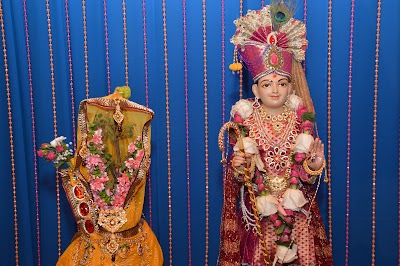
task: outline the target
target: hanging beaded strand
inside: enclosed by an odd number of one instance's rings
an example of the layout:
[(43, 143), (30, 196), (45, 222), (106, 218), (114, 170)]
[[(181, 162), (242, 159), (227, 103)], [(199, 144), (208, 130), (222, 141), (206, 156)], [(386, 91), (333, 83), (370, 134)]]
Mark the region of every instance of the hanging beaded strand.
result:
[[(145, 89), (146, 107), (149, 107), (149, 94), (148, 89), (149, 89), (148, 68), (147, 47), (147, 34), (146, 13), (146, 4), (145, 0), (142, 0), (142, 8), (143, 30), (143, 35), (144, 57), (144, 71), (145, 85)], [(149, 168), (148, 179), (148, 195), (149, 217), (149, 224), (151, 228), (152, 226), (152, 188), (151, 173)]]
[(86, 5), (85, 0), (82, 0), (82, 11), (83, 23), (84, 51), (85, 71), (85, 81), (86, 95), (86, 99), (90, 98), (89, 97), (89, 78), (88, 59), (88, 50), (87, 31), (86, 12)]
[(163, 28), (164, 63), (165, 77), (165, 88), (166, 112), (166, 126), (167, 148), (167, 163), (168, 179), (167, 177), (168, 183), (168, 219), (169, 241), (169, 265), (171, 266), (173, 265), (172, 242), (172, 186), (171, 163), (171, 153), (170, 136), (170, 132), (169, 97), (169, 92), (168, 59), (167, 32), (166, 9), (166, 0), (162, 0), (162, 6)]
[(2, 5), (2, 1), (0, 1), (0, 21), (2, 41), (3, 52), (4, 60), (4, 66), (5, 74), (6, 88), (8, 116), (9, 129), (10, 147), (11, 170), (12, 176), (13, 203), (14, 221), (14, 230), (15, 258), (15, 262), (16, 266), (20, 265), (19, 264), (19, 249), (18, 224), (17, 201), (16, 173), (15, 172), (15, 162), (14, 149), (12, 112), (11, 97), (11, 93), (9, 81), (8, 61), (7, 54), (7, 48), (5, 36), (4, 22)]
[(37, 246), (38, 266), (42, 265), (41, 264), (40, 247), (40, 223), (39, 200), (39, 194), (38, 177), (37, 162), (36, 130), (34, 106), (32, 76), (31, 62), (30, 49), (29, 31), (28, 22), (28, 18), (26, 6), (26, 0), (23, 0), (24, 25), (25, 33), (25, 40), (27, 57), (28, 69), (28, 75), (30, 96), (31, 114), (32, 138), (33, 159), (34, 171), (35, 195), (36, 226)]
[(262, 0), (261, 3), (261, 7), (265, 7), (263, 6), (265, 5), (264, 0)]
[(187, 213), (188, 235), (188, 265), (192, 265), (191, 235), (191, 209), (190, 176), (190, 160), (189, 125), (189, 103), (188, 96), (189, 92), (188, 77), (188, 61), (187, 48), (188, 50), (187, 41), (187, 25), (186, 21), (187, 17), (186, 0), (182, 0), (183, 29), (183, 38), (184, 74), (184, 79), (185, 101), (185, 129), (186, 151), (186, 171), (187, 193)]
[(332, 249), (333, 230), (332, 221), (332, 193), (331, 174), (332, 156), (331, 133), (331, 107), (332, 105), (331, 100), (332, 100), (331, 96), (332, 92), (331, 88), (332, 84), (332, 54), (331, 56), (332, 48), (332, 0), (328, 0), (328, 48), (327, 55), (328, 53), (327, 68), (327, 169), (326, 173), (328, 182), (328, 232), (328, 237), (329, 243)]
[(129, 77), (128, 72), (129, 74), (128, 67), (128, 53), (127, 36), (127, 32), (126, 13), (126, 4), (125, 0), (123, 0), (122, 3), (123, 22), (124, 41), (124, 51), (125, 69), (125, 85), (128, 86), (129, 86)]
[(105, 0), (103, 0), (104, 19), (104, 24), (105, 42), (105, 48), (106, 60), (107, 84), (108, 94), (112, 93), (111, 92), (110, 72), (109, 50), (108, 33), (108, 29), (107, 10), (107, 1)]
[[(239, 72), (239, 98), (242, 99), (243, 97), (243, 69), (240, 69)], [(243, 15), (243, 0), (240, 0), (239, 4), (240, 4), (239, 10), (240, 16), (241, 18)], [(243, 60), (239, 59), (239, 62), (242, 63), (242, 61)]]
[(205, 223), (205, 265), (208, 265), (209, 235), (209, 172), (208, 170), (209, 166), (208, 143), (208, 92), (207, 69), (207, 39), (206, 18), (207, 20), (206, 13), (206, 0), (202, 0), (203, 30), (203, 75), (204, 97), (204, 121), (205, 127), (204, 125), (205, 135), (205, 204), (205, 214), (206, 218)]
[[(54, 66), (53, 51), (52, 32), (51, 27), (50, 4), (50, 0), (46, 0), (46, 8), (48, 32), (49, 50), (50, 65), (51, 83), (52, 97), (53, 115), (54, 137), (55, 139), (57, 136), (57, 120), (56, 103), (55, 80)], [(58, 167), (56, 170), (56, 189), (57, 211), (57, 225), (58, 231), (57, 229), (58, 247), (58, 257), (62, 256), (61, 255), (61, 228), (60, 205), (60, 193), (59, 174)]]
[(375, 253), (376, 225), (376, 192), (377, 170), (376, 171), (377, 163), (377, 129), (378, 107), (378, 102), (379, 74), (379, 59), (380, 37), (380, 32), (381, 10), (381, 0), (378, 0), (377, 9), (376, 37), (376, 41), (375, 48), (376, 46), (375, 55), (375, 64), (374, 87), (374, 94), (373, 117), (373, 142), (372, 177), (372, 234), (371, 245), (372, 249), (371, 254), (371, 265), (374, 266), (375, 264)]
[(75, 115), (75, 110), (74, 89), (73, 77), (72, 58), (71, 44), (70, 31), (69, 10), (68, 4), (68, 0), (65, 0), (65, 4), (66, 24), (67, 39), (68, 53), (69, 73), (70, 80), (70, 84), (71, 108), (72, 127), (73, 129), (73, 147), (76, 148), (76, 136)]
[(347, 146), (346, 169), (346, 200), (345, 235), (345, 265), (347, 266), (349, 261), (349, 235), (350, 213), (350, 182), (351, 174), (350, 170), (351, 154), (351, 122), (352, 100), (352, 80), (353, 52), (354, 22), (355, 4), (355, 0), (352, 0), (351, 3), (350, 32), (349, 51), (349, 65), (348, 88), (348, 99), (347, 122)]
[[(225, 1), (221, 0), (221, 80), (222, 100), (222, 104), (221, 102), (222, 110), (222, 126), (225, 122), (226, 96), (225, 88), (226, 90), (226, 83), (225, 85), (226, 78), (225, 73), (226, 75), (225, 68), (225, 36), (226, 38), (225, 31)], [(223, 163), (222, 175), (224, 180), (222, 185), (225, 185), (225, 179), (227, 172), (227, 164)], [(228, 156), (226, 155), (222, 157), (226, 158)]]

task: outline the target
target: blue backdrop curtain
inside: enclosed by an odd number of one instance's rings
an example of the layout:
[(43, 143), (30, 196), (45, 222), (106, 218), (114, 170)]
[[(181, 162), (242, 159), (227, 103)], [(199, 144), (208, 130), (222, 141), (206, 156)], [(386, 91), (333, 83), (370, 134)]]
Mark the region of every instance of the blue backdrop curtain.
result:
[[(234, 32), (233, 20), (239, 16), (239, 1), (206, 1), (207, 85), (208, 117), (205, 119), (204, 100), (203, 24), (202, 1), (186, 1), (188, 62), (191, 229), (188, 233), (184, 71), (184, 55), (182, 1), (166, 1), (170, 127), (172, 218), (172, 250), (169, 246), (169, 228), (166, 105), (164, 62), (162, 0), (149, 1), (127, 1), (126, 5), (129, 84), (132, 90), (131, 100), (146, 106), (143, 25), (143, 5), (146, 17), (148, 70), (148, 105), (156, 112), (152, 125), (151, 209), (146, 201), (145, 215), (152, 218), (152, 226), (161, 244), (167, 266), (171, 254), (174, 265), (188, 265), (188, 234), (191, 236), (191, 260), (193, 265), (205, 264), (206, 244), (206, 189), (209, 197), (209, 222), (208, 263), (214, 265), (217, 260), (219, 241), (219, 228), (222, 200), (222, 169), (216, 136), (222, 124), (222, 68), (225, 72), (225, 117), (229, 116), (230, 106), (239, 99), (239, 77), (230, 73), (228, 66), (232, 61), (233, 47), (228, 41)], [(27, 17), (24, 21), (24, 2), (20, 0), (1, 0), (4, 25), (3, 51), (0, 62), (0, 162), (1, 172), (0, 201), (0, 241), (1, 265), (15, 265), (16, 231), (18, 235), (18, 259), (20, 265), (37, 265), (40, 257), (41, 265), (54, 265), (58, 256), (57, 200), (55, 170), (50, 164), (39, 159), (35, 168), (33, 145), (50, 141), (54, 138), (52, 91), (48, 30), (51, 26), (56, 104), (57, 134), (73, 139), (72, 109), (76, 114), (80, 100), (86, 99), (86, 89), (82, 1), (49, 1), (50, 22), (46, 13), (46, 1), (26, 1)], [(372, 200), (374, 84), (377, 1), (356, 1), (354, 39), (351, 130), (349, 265), (370, 265), (372, 256)], [(398, 0), (383, 0), (379, 54), (379, 71), (377, 136), (376, 229), (375, 265), (396, 265), (398, 261), (399, 143), (399, 17), (400, 9)], [(333, 248), (335, 265), (345, 265), (346, 173), (350, 19), (351, 1), (338, 0), (333, 2), (332, 79), (332, 160)], [(328, 1), (307, 1), (307, 19), (309, 46), (307, 53), (307, 77), (316, 110), (320, 137), (327, 143), (327, 87)], [(98, 97), (108, 94), (104, 9), (104, 1), (86, 1), (89, 97)], [(111, 90), (125, 83), (123, 11), (121, 1), (106, 1)], [(76, 229), (67, 200), (61, 190), (61, 252), (67, 247)], [(68, 3), (71, 47), (74, 106), (71, 101), (69, 62), (65, 4)], [(318, 196), (324, 222), (328, 223), (327, 185), (323, 183)], [(25, 21), (28, 25), (34, 110), (32, 117)], [(38, 177), (39, 243), (37, 233), (35, 169)], [(244, 11), (261, 8), (261, 1), (244, 1)], [(251, 97), (249, 78), (245, 73), (244, 97)], [(299, 1), (297, 17), (303, 19), (303, 2)], [(209, 184), (206, 188), (206, 153), (208, 157)], [(221, 48), (222, 35), (225, 42), (225, 49)], [(225, 67), (220, 65), (225, 55)], [(16, 198), (16, 211), (14, 207), (14, 190)], [(12, 121), (12, 139), (9, 125)], [(208, 134), (208, 150), (205, 138)], [(225, 22), (224, 35), (221, 27)]]

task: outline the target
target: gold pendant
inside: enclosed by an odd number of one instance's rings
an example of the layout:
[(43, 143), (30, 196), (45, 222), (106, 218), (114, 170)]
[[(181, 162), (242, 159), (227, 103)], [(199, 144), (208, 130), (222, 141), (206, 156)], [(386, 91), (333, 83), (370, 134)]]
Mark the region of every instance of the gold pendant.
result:
[(124, 116), (122, 112), (121, 111), (120, 104), (119, 106), (120, 100), (115, 100), (116, 104), (116, 108), (114, 113), (113, 116), (113, 117), (115, 121), (118, 125), (120, 127), (122, 122), (124, 118)]

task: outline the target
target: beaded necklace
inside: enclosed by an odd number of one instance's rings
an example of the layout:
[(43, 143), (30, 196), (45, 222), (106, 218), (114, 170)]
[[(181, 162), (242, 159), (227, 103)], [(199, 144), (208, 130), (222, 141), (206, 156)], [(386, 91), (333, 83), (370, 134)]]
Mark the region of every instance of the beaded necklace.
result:
[(372, 242), (371, 260), (372, 259), (371, 265), (374, 266), (375, 264), (375, 251), (376, 243), (375, 245), (376, 233), (376, 187), (377, 173), (376, 169), (377, 165), (377, 127), (378, 105), (378, 92), (379, 84), (378, 80), (379, 70), (379, 59), (380, 37), (380, 32), (381, 10), (381, 0), (378, 0), (377, 11), (376, 36), (376, 41), (375, 48), (376, 46), (375, 61), (374, 89), (373, 122), (373, 142), (372, 177)]
[(38, 177), (36, 145), (36, 126), (35, 119), (33, 91), (32, 76), (31, 62), (29, 33), (28, 20), (26, 5), (26, 0), (23, 0), (24, 25), (25, 33), (25, 40), (27, 56), (28, 68), (28, 75), (30, 96), (31, 114), (32, 137), (33, 159), (34, 171), (35, 193), (35, 199), (36, 221), (36, 228), (37, 246), (38, 266), (42, 265), (41, 264), (40, 247), (40, 223), (39, 200), (39, 192)]
[(208, 92), (207, 69), (207, 46), (206, 15), (206, 0), (202, 0), (203, 30), (203, 76), (204, 98), (204, 116), (205, 146), (205, 214), (206, 218), (205, 225), (205, 265), (208, 265), (209, 235), (209, 175), (208, 168), (209, 170), (208, 159)]
[(164, 57), (165, 84), (166, 115), (166, 126), (167, 148), (167, 167), (168, 177), (167, 176), (168, 183), (168, 214), (169, 248), (169, 263), (171, 266), (173, 265), (172, 246), (172, 184), (171, 161), (170, 127), (169, 104), (169, 87), (168, 64), (168, 54), (167, 37), (167, 33), (166, 0), (162, 0), (162, 6), (163, 28), (163, 35)]
[(187, 26), (186, 21), (187, 17), (186, 0), (183, 0), (182, 3), (183, 25), (183, 44), (184, 50), (183, 48), (184, 54), (184, 77), (185, 99), (185, 129), (186, 151), (186, 171), (187, 193), (187, 213), (188, 235), (188, 265), (192, 265), (191, 236), (191, 209), (190, 186), (190, 156), (189, 133), (189, 103), (188, 96), (189, 92), (188, 79), (188, 66), (187, 43)]
[(10, 146), (11, 169), (12, 175), (13, 204), (14, 221), (15, 259), (16, 266), (20, 265), (19, 264), (19, 249), (18, 245), (19, 241), (18, 232), (18, 224), (17, 201), (17, 193), (16, 180), (15, 165), (14, 148), (13, 125), (12, 116), (11, 93), (9, 81), (8, 61), (7, 54), (7, 48), (5, 36), (4, 22), (2, 4), (0, 0), (0, 24), (1, 28), (2, 42), (4, 61), (4, 65), (6, 86), (8, 113), (9, 130)]
[(351, 122), (352, 100), (351, 102), (352, 96), (352, 79), (353, 47), (354, 24), (355, 0), (352, 0), (351, 5), (350, 33), (349, 50), (349, 65), (348, 88), (348, 99), (347, 122), (347, 146), (346, 169), (346, 218), (345, 227), (346, 225), (345, 232), (345, 265), (348, 266), (349, 256), (349, 233), (350, 211), (350, 174), (351, 138)]
[(327, 64), (327, 170), (326, 174), (328, 182), (328, 228), (329, 234), (328, 238), (330, 246), (332, 247), (333, 234), (332, 217), (332, 195), (331, 172), (332, 159), (331, 130), (331, 108), (332, 104), (331, 100), (332, 90), (331, 85), (332, 87), (332, 75), (331, 71), (332, 67), (332, 57), (331, 53), (332, 49), (332, 0), (328, 0), (328, 44), (327, 53), (328, 57)]
[[(242, 99), (243, 97), (243, 69), (240, 69), (239, 72), (239, 99)], [(240, 0), (239, 2), (240, 6), (239, 9), (240, 17), (244, 16), (243, 15), (243, 0)], [(239, 57), (239, 63), (243, 64), (242, 63), (242, 61)]]
[[(46, 0), (46, 8), (48, 32), (49, 51), (51, 79), (52, 100), (53, 110), (53, 116), (54, 138), (58, 137), (57, 136), (57, 117), (56, 102), (55, 79), (54, 67), (53, 50), (52, 34), (51, 25), (50, 2), (49, 0)], [(57, 167), (56, 172), (56, 184), (57, 216), (57, 223), (58, 253), (58, 257), (62, 256), (61, 255), (61, 221), (60, 198), (60, 189), (59, 172)]]

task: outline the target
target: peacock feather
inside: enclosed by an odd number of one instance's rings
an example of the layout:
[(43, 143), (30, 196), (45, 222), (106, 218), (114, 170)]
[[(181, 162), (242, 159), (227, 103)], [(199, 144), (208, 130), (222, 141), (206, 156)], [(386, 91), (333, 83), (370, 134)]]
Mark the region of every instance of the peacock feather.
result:
[(271, 18), (273, 29), (275, 31), (279, 30), (278, 29), (292, 18), (295, 12), (296, 4), (296, 0), (271, 0), (270, 6)]

